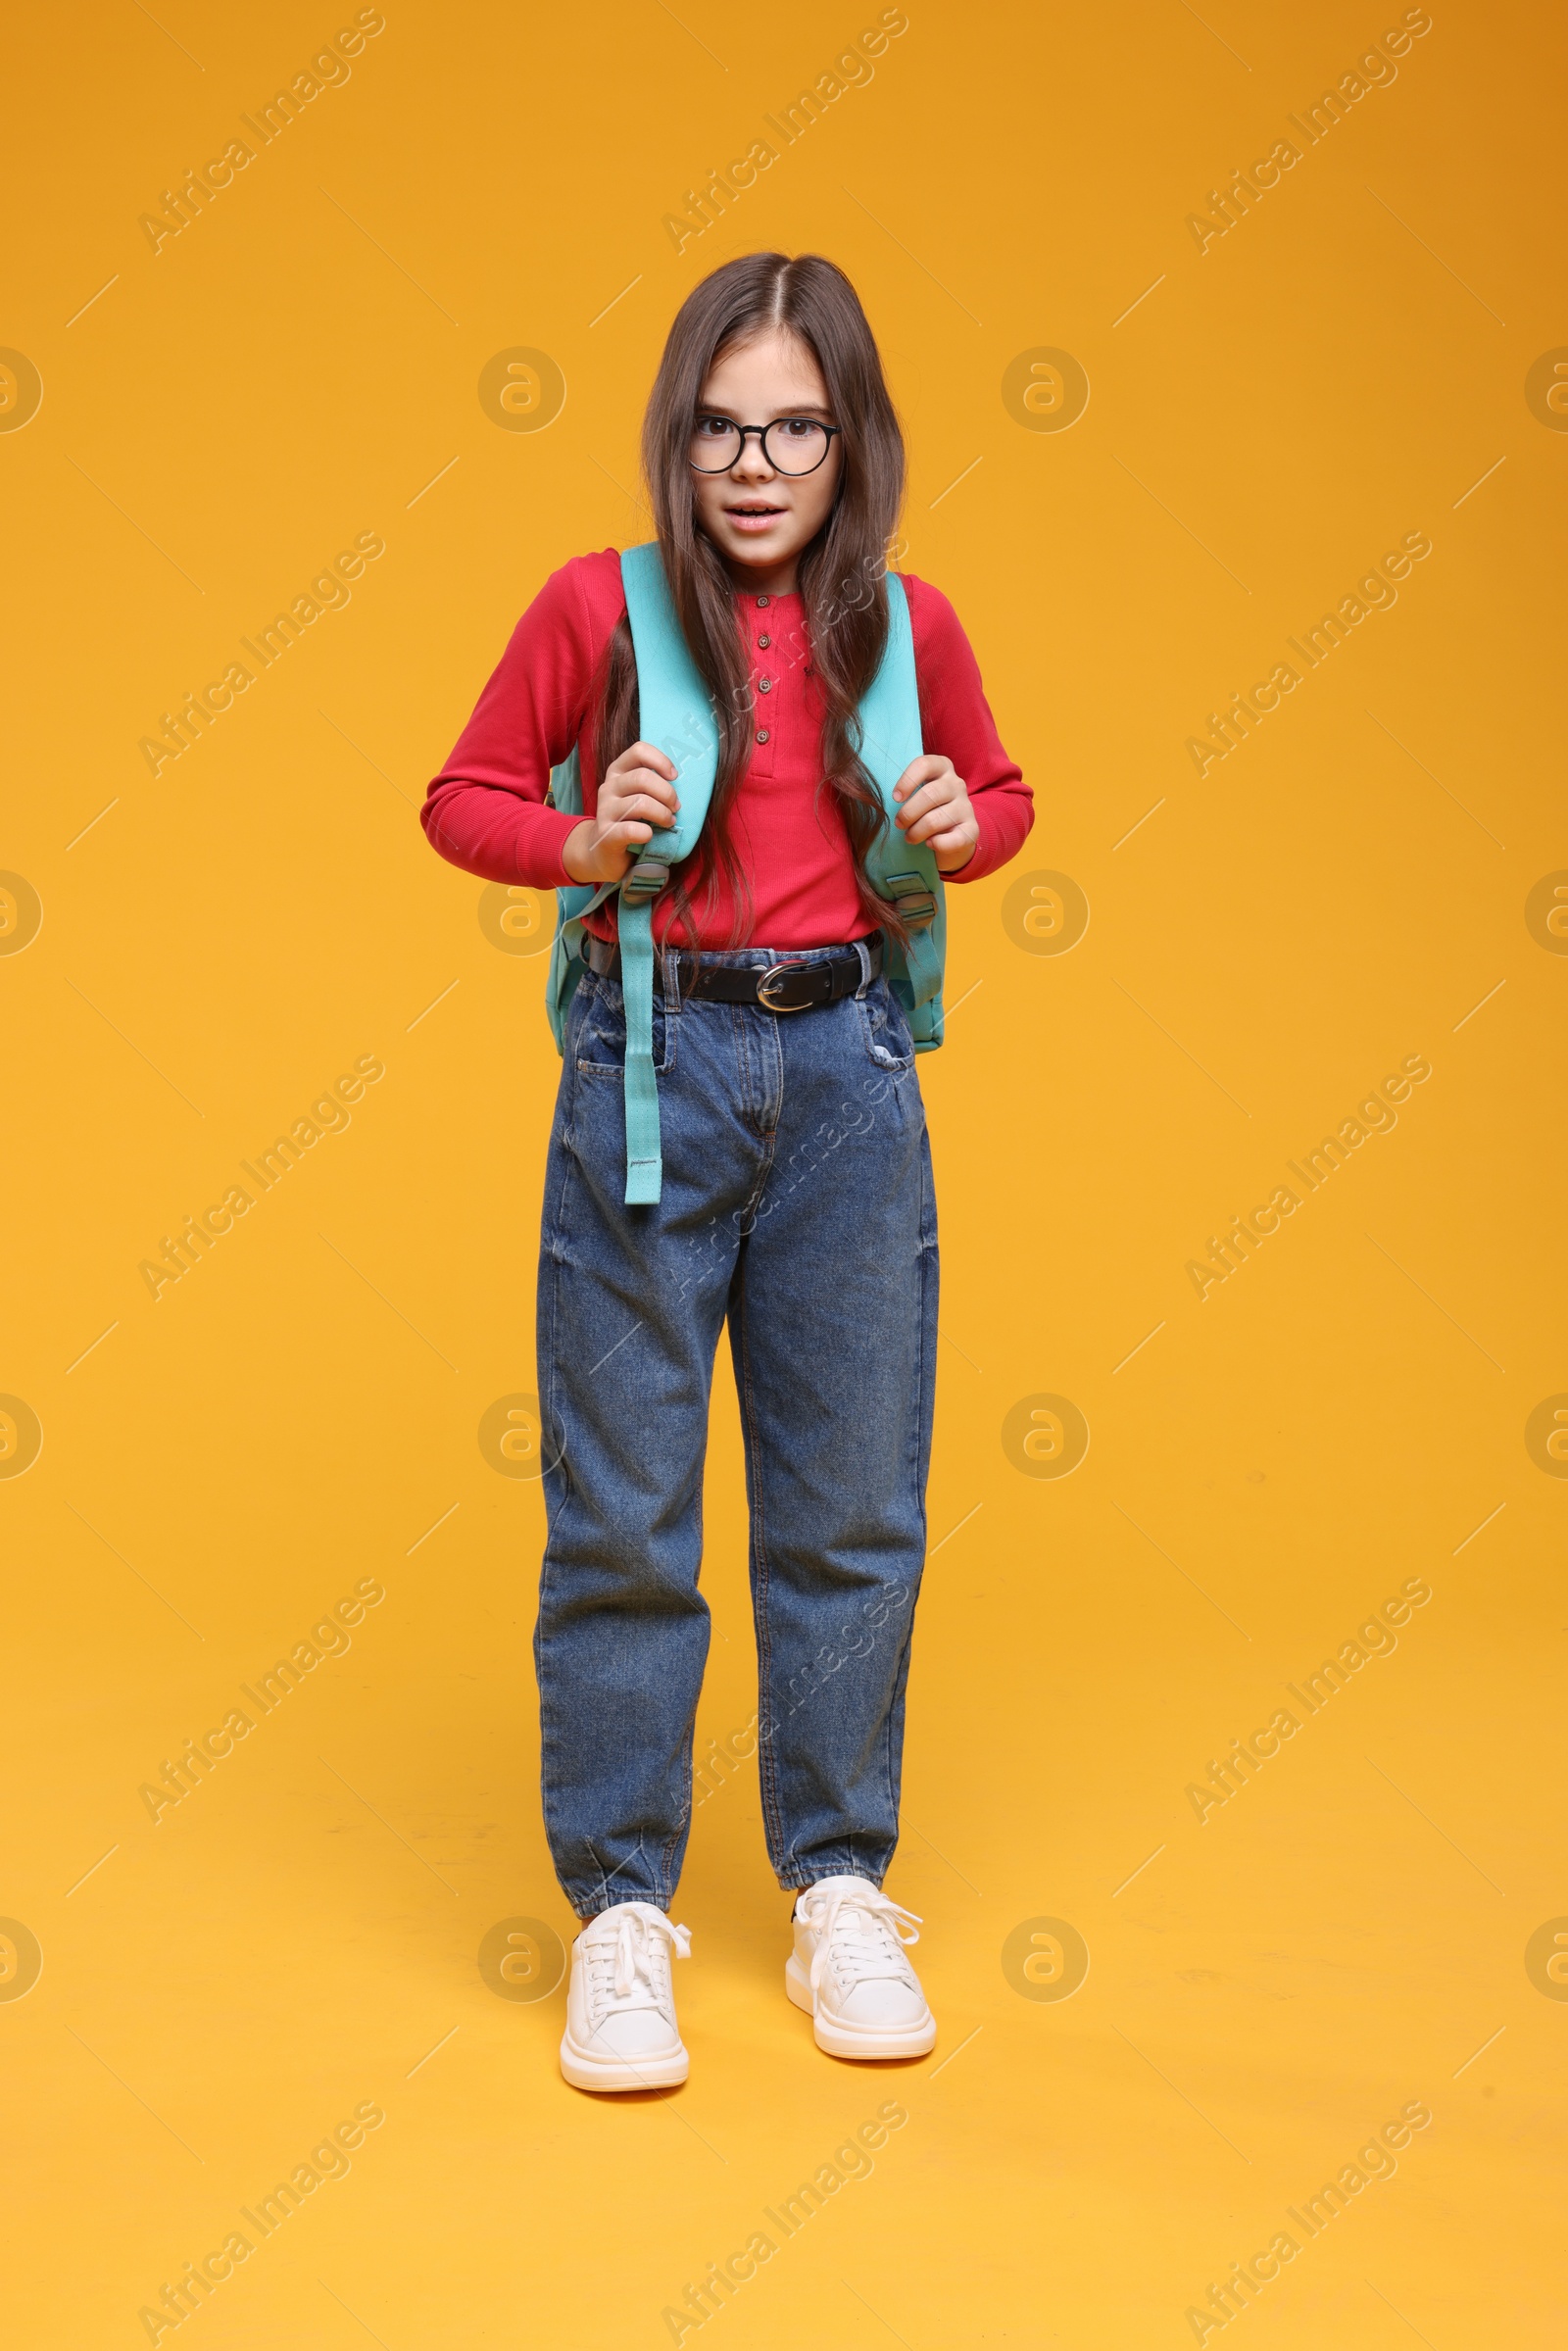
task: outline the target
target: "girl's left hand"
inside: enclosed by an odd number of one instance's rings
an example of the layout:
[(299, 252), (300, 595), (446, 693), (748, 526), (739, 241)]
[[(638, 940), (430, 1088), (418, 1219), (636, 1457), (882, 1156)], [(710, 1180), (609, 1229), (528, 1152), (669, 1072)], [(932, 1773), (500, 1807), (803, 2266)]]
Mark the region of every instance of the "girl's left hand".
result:
[(894, 790), (895, 802), (900, 803), (895, 819), (908, 841), (923, 843), (931, 848), (939, 870), (947, 875), (957, 871), (970, 860), (978, 844), (979, 828), (963, 780), (957, 775), (950, 758), (926, 754), (909, 763)]

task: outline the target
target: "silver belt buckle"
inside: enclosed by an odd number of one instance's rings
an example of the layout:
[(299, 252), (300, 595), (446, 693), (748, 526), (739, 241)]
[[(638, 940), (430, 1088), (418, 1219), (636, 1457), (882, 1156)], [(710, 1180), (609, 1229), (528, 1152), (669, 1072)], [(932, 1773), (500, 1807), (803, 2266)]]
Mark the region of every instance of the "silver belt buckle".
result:
[(775, 1013), (797, 1012), (811, 1007), (807, 1004), (788, 1004), (774, 1003), (768, 992), (769, 987), (787, 973), (797, 969), (804, 970), (809, 967), (805, 958), (797, 958), (791, 961), (777, 963), (767, 969), (759, 980), (757, 990), (758, 1001)]

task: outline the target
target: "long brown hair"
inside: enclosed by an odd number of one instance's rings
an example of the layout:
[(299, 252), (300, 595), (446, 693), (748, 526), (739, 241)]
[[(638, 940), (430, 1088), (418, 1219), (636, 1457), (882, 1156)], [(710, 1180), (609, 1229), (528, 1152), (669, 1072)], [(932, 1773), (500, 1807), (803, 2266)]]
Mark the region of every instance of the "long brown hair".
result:
[[(887, 821), (875, 787), (858, 754), (857, 707), (883, 659), (889, 624), (884, 574), (905, 487), (905, 448), (872, 332), (852, 283), (835, 265), (821, 256), (761, 253), (735, 258), (699, 282), (682, 305), (670, 329), (643, 422), (642, 459), (666, 577), (688, 649), (711, 699), (719, 739), (717, 773), (708, 820), (693, 855), (671, 874), (672, 921), (693, 938), (693, 896), (701, 887), (710, 912), (721, 873), (737, 909), (730, 945), (742, 944), (756, 916), (750, 886), (729, 834), (728, 819), (749, 756), (755, 722), (747, 648), (736, 622), (733, 582), (719, 552), (698, 527), (687, 450), (703, 384), (721, 354), (772, 328), (797, 336), (816, 358), (842, 433), (841, 479), (831, 514), (799, 561), (808, 652), (823, 706), (822, 776), (842, 806), (854, 857), (858, 890), (866, 918), (903, 938), (905, 927), (866, 878), (866, 852)], [(640, 733), (637, 676), (629, 624), (623, 615), (611, 640), (604, 670), (594, 753), (599, 776)]]

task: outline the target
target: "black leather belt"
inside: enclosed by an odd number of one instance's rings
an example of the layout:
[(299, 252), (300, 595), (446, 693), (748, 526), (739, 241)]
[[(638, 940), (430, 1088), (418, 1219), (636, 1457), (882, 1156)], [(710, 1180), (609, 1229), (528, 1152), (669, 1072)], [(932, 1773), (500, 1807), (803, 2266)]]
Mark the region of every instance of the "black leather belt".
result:
[[(673, 951), (681, 998), (758, 1004), (775, 1012), (792, 1012), (837, 1001), (859, 990), (864, 972), (858, 952), (835, 949), (786, 954), (770, 965), (731, 965), (710, 961), (689, 951)], [(620, 977), (620, 949), (585, 932), (583, 939), (583, 959), (599, 976)], [(882, 970), (882, 938), (876, 933), (866, 940), (872, 979)], [(655, 971), (656, 989), (662, 989), (665, 954), (656, 953)]]

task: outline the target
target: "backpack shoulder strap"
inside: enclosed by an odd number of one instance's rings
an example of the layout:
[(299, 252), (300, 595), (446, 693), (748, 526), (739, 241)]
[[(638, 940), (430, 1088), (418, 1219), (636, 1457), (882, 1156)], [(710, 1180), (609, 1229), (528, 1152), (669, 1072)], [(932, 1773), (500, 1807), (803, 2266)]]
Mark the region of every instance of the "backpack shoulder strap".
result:
[(629, 1204), (657, 1203), (662, 1192), (662, 1158), (657, 1082), (652, 1057), (653, 944), (651, 903), (667, 881), (670, 867), (692, 853), (706, 820), (717, 772), (718, 729), (709, 693), (692, 660), (669, 591), (657, 542), (624, 551), (620, 565), (637, 666), (641, 738), (664, 752), (676, 766), (679, 808), (672, 828), (660, 828), (643, 848), (620, 885), (617, 924), (626, 1028), (624, 1094), (627, 1162), (624, 1200)]
[[(547, 987), (547, 1009), (558, 1050), (564, 1052), (566, 1019), (582, 967), (583, 917), (619, 892), (618, 925), (623, 949), (630, 943), (635, 990), (640, 929), (648, 931), (649, 1062), (651, 1071), (651, 902), (667, 879), (668, 867), (690, 854), (705, 822), (716, 773), (717, 730), (705, 689), (690, 656), (668, 592), (657, 542), (622, 552), (622, 578), (637, 665), (642, 737), (667, 751), (677, 766), (680, 808), (676, 825), (649, 843), (622, 882), (558, 889), (558, 915)], [(583, 807), (578, 754), (574, 748), (567, 760), (552, 770), (550, 799), (559, 809), (580, 814)], [(645, 1134), (637, 1149), (658, 1157), (657, 1127), (650, 1147)], [(645, 1093), (643, 1079), (633, 1082), (640, 1099)], [(646, 1112), (636, 1122), (646, 1131)]]
[(942, 990), (946, 940), (945, 891), (933, 854), (925, 844), (910, 844), (895, 825), (893, 791), (903, 773), (923, 749), (911, 623), (904, 581), (891, 572), (886, 575), (889, 616), (888, 642), (878, 671), (859, 706), (859, 755), (881, 797), (886, 820), (867, 856), (867, 875), (880, 895), (893, 903), (910, 931), (906, 950), (889, 936), (886, 943), (887, 975), (908, 1017), (916, 1051), (934, 1051), (943, 1041)]
[[(669, 865), (680, 862), (695, 847), (705, 822), (716, 775), (719, 732), (708, 689), (694, 664), (668, 589), (657, 541), (622, 552), (621, 570), (637, 666), (641, 738), (666, 753), (677, 767), (677, 791), (681, 806), (673, 828), (659, 830), (637, 862)], [(643, 886), (640, 895), (653, 896), (662, 884), (663, 875)]]

